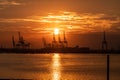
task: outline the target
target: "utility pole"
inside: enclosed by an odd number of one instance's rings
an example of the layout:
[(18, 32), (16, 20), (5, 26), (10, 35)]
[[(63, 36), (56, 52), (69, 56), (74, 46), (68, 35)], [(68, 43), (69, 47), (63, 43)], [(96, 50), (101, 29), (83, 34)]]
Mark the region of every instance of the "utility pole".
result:
[(107, 55), (107, 80), (109, 80), (110, 76), (110, 57), (108, 53)]

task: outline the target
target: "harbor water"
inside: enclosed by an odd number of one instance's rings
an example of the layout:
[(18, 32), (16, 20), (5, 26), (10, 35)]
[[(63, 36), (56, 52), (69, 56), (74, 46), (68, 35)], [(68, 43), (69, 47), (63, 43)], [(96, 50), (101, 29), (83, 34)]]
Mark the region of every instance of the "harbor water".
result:
[[(65, 54), (61, 53), (40, 54), (9, 54), (5, 53), (7, 54), (0, 54), (0, 79), (27, 79), (44, 80), (107, 80), (107, 58), (106, 54), (79, 54), (69, 53)], [(120, 80), (120, 75), (119, 77), (120, 71), (120, 55), (118, 54), (110, 54), (110, 80)]]

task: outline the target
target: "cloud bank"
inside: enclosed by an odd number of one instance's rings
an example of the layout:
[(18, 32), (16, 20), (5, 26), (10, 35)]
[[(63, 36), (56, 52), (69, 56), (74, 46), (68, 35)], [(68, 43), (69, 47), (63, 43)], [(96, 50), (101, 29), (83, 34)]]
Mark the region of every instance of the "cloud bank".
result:
[[(61, 11), (57, 13), (48, 13), (47, 15), (41, 16), (40, 15), (36, 16), (31, 16), (24, 18), (11, 18), (13, 19), (4, 18), (6, 19), (2, 18), (0, 20), (0, 27), (7, 27), (7, 29), (6, 28), (4, 29), (5, 28), (2, 29), (3, 31), (6, 30), (10, 30), (11, 26), (16, 30), (18, 29), (19, 31), (19, 28), (24, 27), (20, 30), (22, 31), (26, 30), (26, 27), (29, 31), (33, 32), (31, 31), (38, 32), (48, 32), (48, 33), (56, 27), (60, 28), (61, 30), (65, 30), (71, 33), (76, 33), (78, 34), (83, 33), (96, 32), (100, 32), (104, 30), (107, 30), (111, 32), (118, 32), (119, 34), (120, 30), (119, 32), (120, 24), (120, 18), (119, 16), (103, 14), (101, 13), (97, 14), (87, 13), (81, 13), (71, 12)], [(29, 30), (28, 28), (29, 26)]]

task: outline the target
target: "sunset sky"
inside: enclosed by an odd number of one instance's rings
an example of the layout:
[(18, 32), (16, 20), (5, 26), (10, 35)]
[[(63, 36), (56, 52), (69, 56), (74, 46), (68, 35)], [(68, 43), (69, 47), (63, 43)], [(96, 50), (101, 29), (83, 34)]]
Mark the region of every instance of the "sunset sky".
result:
[(5, 47), (10, 47), (12, 46), (11, 39), (12, 35), (14, 35), (17, 42), (18, 38), (17, 37), (17, 32), (20, 31), (21, 33), (28, 42), (31, 42), (33, 48), (39, 48), (43, 47), (42, 41), (42, 37), (45, 37), (48, 43), (51, 43), (52, 37), (53, 32), (54, 28), (59, 28), (61, 32), (64, 31), (66, 32), (66, 38), (67, 36), (69, 46), (74, 46), (79, 45), (80, 47), (85, 46), (87, 46), (93, 48), (101, 48), (102, 34), (102, 33), (105, 29), (106, 32), (108, 44), (110, 48), (120, 49), (120, 0), (0, 0), (0, 45), (4, 46)]

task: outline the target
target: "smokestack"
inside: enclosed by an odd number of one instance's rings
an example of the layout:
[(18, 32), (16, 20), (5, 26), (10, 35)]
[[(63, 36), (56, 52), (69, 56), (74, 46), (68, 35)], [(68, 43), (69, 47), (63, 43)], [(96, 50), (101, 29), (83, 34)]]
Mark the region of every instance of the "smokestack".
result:
[(13, 47), (15, 47), (15, 43), (14, 36), (12, 36), (12, 41)]

